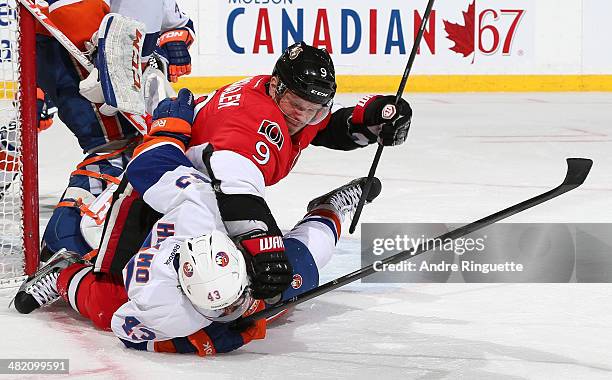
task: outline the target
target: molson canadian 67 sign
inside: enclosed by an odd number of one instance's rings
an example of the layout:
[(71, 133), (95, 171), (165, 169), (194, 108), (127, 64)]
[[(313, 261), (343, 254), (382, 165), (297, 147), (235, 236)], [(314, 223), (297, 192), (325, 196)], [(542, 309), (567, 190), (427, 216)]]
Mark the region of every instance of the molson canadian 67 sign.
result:
[[(328, 50), (344, 73), (359, 74), (387, 74), (391, 72), (401, 72), (421, 22), (427, 0), (350, 1), (346, 0), (323, 1), (315, 0), (224, 0), (215, 5), (216, 10), (211, 13), (200, 11), (200, 24), (203, 17), (217, 24), (216, 41), (211, 47), (231, 57), (242, 58), (252, 56), (258, 58), (248, 62), (272, 62), (289, 44), (300, 40)], [(419, 54), (422, 61), (414, 68), (423, 73), (445, 71), (449, 73), (468, 73), (474, 70), (506, 73), (513, 68), (519, 69), (532, 63), (534, 44), (534, 0), (442, 0), (436, 2), (426, 29)], [(200, 50), (205, 54), (208, 49), (203, 45)], [(204, 14), (216, 13), (214, 19)], [(223, 62), (231, 66), (233, 62)]]

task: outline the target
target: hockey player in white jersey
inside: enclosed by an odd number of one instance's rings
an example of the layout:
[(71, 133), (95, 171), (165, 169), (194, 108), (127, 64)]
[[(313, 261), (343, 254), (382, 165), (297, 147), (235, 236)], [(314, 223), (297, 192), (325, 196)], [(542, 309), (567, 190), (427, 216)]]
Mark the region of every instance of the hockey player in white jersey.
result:
[[(217, 152), (210, 164), (223, 179), (221, 189), (239, 191), (241, 196), (228, 203), (219, 192), (219, 179), (207, 169), (206, 146), (194, 147), (185, 153), (185, 146), (190, 136), (193, 117), (193, 98), (189, 91), (182, 90), (176, 100), (165, 100), (156, 111), (150, 133), (136, 150), (134, 158), (128, 166), (127, 175), (134, 188), (143, 195), (144, 200), (163, 215), (155, 224), (142, 248), (126, 265), (122, 277), (107, 273), (94, 274), (91, 267), (69, 252), (60, 252), (19, 290), (14, 304), (21, 313), (27, 313), (60, 297), (64, 298), (76, 310), (102, 328), (111, 328), (128, 348), (162, 352), (196, 353), (202, 356), (231, 351), (251, 341), (265, 337), (266, 321), (261, 320), (241, 331), (232, 330), (227, 322), (265, 307), (264, 303), (253, 300), (279, 295), (286, 299), (318, 286), (319, 271), (329, 260), (339, 237), (342, 219), (356, 208), (365, 181), (363, 177), (314, 200), (308, 206), (308, 214), (288, 233), (282, 237), (265, 231), (277, 228), (266, 207), (260, 207), (260, 218), (242, 219), (235, 217), (246, 210), (236, 207), (263, 195), (254, 185), (261, 175), (255, 166), (238, 154), (229, 151)], [(372, 201), (380, 192), (380, 182), (376, 180), (367, 200)]]

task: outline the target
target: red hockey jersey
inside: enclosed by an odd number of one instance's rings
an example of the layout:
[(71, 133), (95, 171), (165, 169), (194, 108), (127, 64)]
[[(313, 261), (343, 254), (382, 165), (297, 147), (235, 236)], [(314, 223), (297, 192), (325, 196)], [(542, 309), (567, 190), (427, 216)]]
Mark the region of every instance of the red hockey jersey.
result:
[(275, 184), (287, 175), (295, 164), (302, 149), (306, 148), (320, 131), (326, 126), (329, 120), (329, 115), (318, 125), (309, 125), (291, 137), (282, 112), (267, 92), (266, 84), (271, 80), (269, 74), (244, 79), (219, 89), (206, 101), (206, 105), (199, 107), (193, 124), (191, 145), (195, 146), (208, 142), (214, 146), (215, 151), (228, 150), (235, 152), (251, 160), (259, 169), (263, 175), (266, 186)]

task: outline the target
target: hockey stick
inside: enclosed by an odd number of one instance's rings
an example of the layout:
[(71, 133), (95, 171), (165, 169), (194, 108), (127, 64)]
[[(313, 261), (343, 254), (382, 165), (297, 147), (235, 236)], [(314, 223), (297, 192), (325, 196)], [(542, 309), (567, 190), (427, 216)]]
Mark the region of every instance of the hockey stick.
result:
[[(43, 26), (76, 60), (87, 72), (91, 72), (94, 68), (94, 66), (80, 49), (71, 42), (66, 36), (36, 5), (34, 0), (18, 0)], [(146, 135), (147, 131), (147, 126), (144, 117), (139, 115), (122, 112), (121, 113), (141, 134)]]
[[(422, 20), (421, 25), (410, 54), (409, 59), (407, 64), (396, 95), (395, 104), (397, 105), (402, 96), (410, 73), (427, 23), (431, 13), (434, 2), (434, 0), (429, 0)], [(382, 154), (384, 146), (379, 144), (369, 171), (366, 183), (358, 204), (349, 229), (349, 233), (354, 233), (365, 203), (367, 195), (371, 188), (374, 175)]]
[[(443, 242), (449, 239), (453, 240), (483, 228), (501, 220), (559, 196), (580, 186), (586, 179), (593, 163), (591, 159), (577, 158), (568, 158), (567, 163), (567, 170), (565, 178), (562, 184), (551, 190), (461, 227), (446, 233), (435, 238), (433, 246), (425, 242), (409, 250), (403, 251), (382, 260), (382, 265), (386, 264), (395, 263), (412, 258), (436, 248), (437, 242)], [(288, 308), (297, 305), (347, 284), (376, 273), (373, 265), (360, 269), (277, 304), (238, 321), (236, 326), (243, 327), (257, 320), (275, 315)]]

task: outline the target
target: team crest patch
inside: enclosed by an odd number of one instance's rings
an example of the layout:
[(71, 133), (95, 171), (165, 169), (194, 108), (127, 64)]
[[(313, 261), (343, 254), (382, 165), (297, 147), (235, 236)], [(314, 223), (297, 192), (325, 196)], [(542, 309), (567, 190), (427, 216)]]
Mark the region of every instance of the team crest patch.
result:
[(382, 118), (386, 120), (390, 120), (394, 117), (396, 113), (396, 109), (395, 105), (391, 104), (388, 104), (383, 108), (382, 113)]
[(193, 269), (192, 265), (188, 262), (185, 262), (183, 265), (183, 272), (186, 277), (191, 277), (193, 274)]
[(281, 130), (280, 126), (276, 123), (268, 120), (263, 120), (258, 130), (258, 133), (264, 135), (268, 141), (276, 146), (280, 151), (284, 143), (284, 137)]
[(292, 288), (294, 289), (298, 289), (302, 286), (303, 282), (302, 276), (299, 274), (294, 274), (293, 277), (291, 284)]
[(223, 267), (227, 266), (229, 262), (229, 258), (226, 252), (218, 252), (215, 257), (215, 261), (217, 265)]
[(303, 48), (299, 45), (295, 47), (289, 52), (289, 59), (292, 60), (293, 60), (299, 56), (299, 55), (303, 50)]

